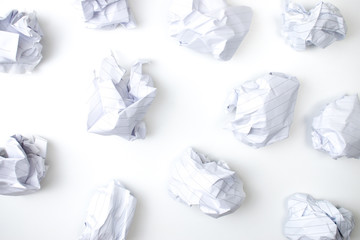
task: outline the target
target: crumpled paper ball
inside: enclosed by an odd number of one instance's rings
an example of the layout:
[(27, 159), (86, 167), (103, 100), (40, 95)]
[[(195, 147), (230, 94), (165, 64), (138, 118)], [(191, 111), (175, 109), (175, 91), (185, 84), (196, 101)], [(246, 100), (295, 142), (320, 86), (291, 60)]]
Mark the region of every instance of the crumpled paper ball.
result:
[(110, 56), (103, 60), (99, 73), (95, 75), (93, 82), (93, 88), (91, 97), (89, 101), (89, 109), (87, 126), (88, 132), (95, 133), (102, 135), (116, 135), (130, 141), (145, 138), (146, 134), (146, 127), (143, 120), (147, 111), (156, 95), (156, 89), (153, 85), (153, 81), (149, 75), (143, 74), (142, 69), (142, 65), (147, 62), (142, 60), (134, 64), (131, 69), (130, 74), (126, 74), (126, 70), (120, 66), (114, 56)]
[(105, 29), (113, 29), (120, 25), (126, 28), (131, 29), (136, 27), (134, 18), (132, 14), (128, 5), (127, 0), (80, 0), (79, 3), (82, 11), (85, 24), (88, 28)]
[(295, 193), (289, 197), (287, 201), (288, 213), (287, 219), (284, 225), (284, 234), (288, 239), (295, 240), (350, 240), (350, 235), (355, 225), (353, 217), (351, 212), (344, 208), (335, 206), (327, 200), (317, 200), (307, 194)]
[(17, 10), (13, 10), (5, 17), (0, 19), (0, 71), (7, 73), (27, 73), (32, 71), (38, 64), (42, 58), (41, 52), (42, 50), (42, 45), (40, 42), (43, 35), (35, 13), (35, 12), (30, 13), (20, 12)]
[(223, 0), (174, 0), (170, 12), (170, 35), (178, 41), (181, 46), (184, 46), (199, 52), (213, 55), (214, 58), (225, 61), (231, 59), (249, 30), (252, 17), (252, 11), (249, 7), (243, 6), (230, 6)]
[(348, 96), (346, 95), (328, 104), (317, 117), (313, 118), (312, 129), (312, 140), (314, 148), (328, 153), (334, 159), (342, 157), (355, 158), (360, 159), (360, 103), (357, 95), (352, 95)]
[(131, 194), (131, 192), (122, 185), (119, 180), (112, 180), (109, 184), (98, 188), (91, 201), (88, 209), (85, 224), (85, 228), (79, 240), (125, 240), (135, 212), (137, 199)]
[(322, 2), (318, 3), (314, 8), (308, 11), (304, 9), (304, 7), (298, 4), (288, 1), (285, 6), (285, 10), (283, 14), (283, 19), (282, 34), (293, 49), (298, 50), (304, 50), (309, 46), (316, 46), (322, 48), (324, 48), (336, 41), (344, 39), (346, 34), (347, 29), (345, 21), (339, 10), (333, 4)]
[(233, 91), (228, 98), (226, 108), (227, 112), (231, 113), (236, 111), (234, 120), (231, 121), (228, 128), (232, 131), (235, 137), (240, 141), (252, 147), (259, 148), (287, 138), (289, 133), (292, 122), (299, 85), (297, 78), (292, 76), (281, 73), (270, 73), (253, 81), (247, 81)]
[(40, 137), (36, 136), (30, 139), (26, 138), (21, 135), (15, 135), (9, 138), (4, 148), (0, 149), (0, 194), (7, 195), (20, 195), (32, 193), (40, 189), (40, 183), (44, 177), (48, 168), (45, 164), (47, 141)]
[(182, 157), (175, 161), (171, 173), (171, 177), (168, 184), (168, 190), (171, 197), (189, 206), (198, 205), (202, 212), (212, 217), (217, 218), (232, 213), (237, 210), (245, 199), (246, 195), (243, 189), (243, 183), (233, 170), (231, 170), (226, 163), (219, 161), (214, 161), (202, 154), (194, 151), (191, 147), (182, 156)]

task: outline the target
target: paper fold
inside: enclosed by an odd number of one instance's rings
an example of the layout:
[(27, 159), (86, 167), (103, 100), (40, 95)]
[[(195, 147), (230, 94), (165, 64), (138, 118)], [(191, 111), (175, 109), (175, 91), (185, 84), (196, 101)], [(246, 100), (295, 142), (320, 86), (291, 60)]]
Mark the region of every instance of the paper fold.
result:
[(252, 147), (259, 148), (287, 138), (289, 133), (292, 122), (299, 85), (297, 78), (292, 76), (281, 73), (270, 73), (253, 81), (247, 81), (233, 91), (228, 98), (226, 108), (228, 113), (236, 112), (234, 120), (230, 122), (228, 127), (233, 133), (238, 140)]
[(291, 1), (286, 1), (283, 16), (283, 20), (282, 33), (286, 40), (290, 45), (290, 46), (296, 50), (304, 50), (310, 46), (316, 46), (322, 48), (324, 48), (336, 41), (344, 39), (346, 34), (347, 29), (345, 21), (339, 10), (333, 4), (322, 2), (318, 3), (314, 8), (308, 11), (304, 9), (304, 7)]
[(243, 6), (228, 6), (224, 0), (174, 0), (170, 10), (170, 14), (169, 18), (170, 24), (170, 35), (178, 41), (181, 46), (185, 46), (201, 53), (210, 54), (217, 59), (222, 60), (230, 60), (233, 56), (249, 30), (252, 17), (252, 11), (249, 7)]
[(348, 96), (346, 95), (328, 104), (317, 117), (313, 118), (312, 129), (312, 140), (314, 148), (328, 153), (332, 158), (336, 159), (342, 157), (355, 158), (360, 159), (360, 102), (357, 95), (352, 95)]
[(215, 161), (211, 160), (204, 155), (195, 151), (191, 148), (186, 150), (181, 158), (175, 161), (171, 170), (171, 175), (168, 186), (168, 190), (171, 197), (189, 206), (198, 205), (201, 211), (210, 216), (216, 218), (232, 213), (237, 210), (245, 199), (246, 195), (243, 189), (243, 183), (233, 170), (231, 170), (226, 163), (219, 161)]
[(135, 20), (132, 14), (128, 5), (127, 0), (108, 0), (104, 1), (94, 0), (79, 0), (78, 3), (80, 6), (85, 24), (88, 28), (105, 29), (113, 29), (120, 25), (126, 28), (131, 29), (136, 27)]
[(287, 219), (284, 225), (284, 233), (287, 238), (293, 240), (299, 240), (303, 239), (314, 240), (350, 240), (350, 234), (354, 226), (354, 220), (351, 212), (344, 208), (335, 206), (327, 200), (317, 200), (307, 194), (297, 193), (290, 196), (287, 201), (288, 213)]
[(103, 60), (99, 73), (94, 76), (92, 95), (89, 101), (89, 109), (87, 125), (88, 132), (95, 133), (102, 135), (117, 135), (127, 140), (143, 139), (146, 135), (146, 127), (143, 120), (147, 111), (156, 95), (156, 89), (153, 85), (153, 81), (149, 75), (143, 74), (142, 69), (142, 65), (147, 61), (141, 60), (134, 64), (131, 69), (130, 75), (125, 72), (127, 71), (118, 64), (116, 59), (113, 55)]
[(85, 222), (85, 228), (79, 240), (123, 240), (125, 239), (133, 218), (136, 207), (136, 198), (121, 184), (119, 180), (113, 180), (107, 185), (98, 188), (91, 201), (87, 212), (87, 216)]
[(29, 139), (24, 137), (21, 135), (15, 135), (9, 138), (4, 148), (0, 149), (0, 194), (5, 195), (20, 195), (32, 193), (40, 189), (41, 188), (40, 183), (45, 176), (48, 167), (46, 166), (45, 161), (47, 146), (47, 141), (41, 137), (35, 136)]
[(42, 50), (42, 45), (40, 42), (43, 35), (34, 11), (33, 13), (20, 12), (17, 10), (13, 10), (5, 17), (0, 19), (0, 72), (11, 73), (17, 73), (21, 74), (31, 72), (38, 65), (42, 58), (41, 52)]

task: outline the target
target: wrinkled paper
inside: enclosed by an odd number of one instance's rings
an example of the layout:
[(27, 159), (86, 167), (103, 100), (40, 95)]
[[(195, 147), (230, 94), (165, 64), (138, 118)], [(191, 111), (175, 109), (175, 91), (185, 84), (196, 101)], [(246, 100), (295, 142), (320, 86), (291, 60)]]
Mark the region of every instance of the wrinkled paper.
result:
[(243, 183), (233, 170), (231, 170), (226, 163), (219, 161), (213, 161), (204, 155), (196, 152), (193, 149), (189, 148), (182, 156), (181, 158), (175, 161), (171, 173), (171, 177), (168, 186), (169, 193), (171, 197), (189, 206), (198, 205), (201, 211), (210, 216), (216, 218), (232, 213), (240, 207), (246, 196), (246, 195), (243, 189)]
[(346, 95), (328, 104), (319, 115), (313, 119), (312, 128), (312, 140), (314, 148), (328, 153), (334, 159), (342, 157), (355, 158), (360, 158), (360, 103), (357, 95), (346, 96)]
[(247, 81), (231, 93), (227, 101), (227, 111), (230, 113), (236, 111), (235, 119), (230, 122), (229, 128), (237, 139), (250, 146), (257, 148), (265, 146), (284, 139), (288, 137), (290, 128), (292, 122), (299, 84), (297, 78), (292, 76), (281, 73), (270, 73), (253, 81)]
[(12, 10), (6, 17), (2, 18), (0, 16), (0, 72), (11, 73), (24, 73), (31, 72), (38, 64), (42, 58), (41, 52), (42, 50), (42, 46), (40, 42), (43, 35), (38, 22), (35, 12), (30, 13), (20, 12), (16, 10)]
[(297, 193), (290, 196), (287, 202), (288, 213), (287, 219), (284, 225), (284, 233), (287, 238), (293, 240), (300, 240), (304, 239), (311, 240), (350, 240), (350, 234), (354, 226), (354, 220), (350, 211), (344, 208), (335, 206), (327, 200), (317, 200), (309, 195), (300, 193)]
[(20, 195), (32, 193), (40, 189), (40, 183), (45, 176), (48, 167), (45, 164), (45, 160), (47, 148), (47, 141), (41, 137), (35, 136), (30, 139), (28, 139), (20, 135), (15, 135), (10, 137), (5, 145), (5, 147), (0, 149), (0, 194), (5, 195)]
[(345, 21), (339, 10), (333, 4), (322, 2), (318, 3), (314, 8), (308, 11), (303, 8), (305, 7), (290, 1), (286, 1), (285, 8), (283, 15), (283, 23), (282, 34), (293, 49), (298, 50), (304, 50), (309, 46), (316, 46), (322, 48), (324, 48), (336, 41), (344, 39), (347, 31)]
[(106, 186), (98, 188), (91, 201), (89, 206), (85, 223), (85, 229), (79, 240), (123, 240), (125, 239), (133, 218), (136, 207), (136, 198), (132, 195), (130, 191), (123, 187), (123, 185), (117, 180), (113, 180)]
[(105, 29), (113, 29), (120, 25), (126, 28), (130, 29), (136, 27), (134, 18), (129, 8), (126, 0), (109, 0), (105, 1), (93, 0), (79, 0), (80, 7), (82, 11), (85, 24), (88, 28)]
[(249, 30), (252, 17), (252, 11), (249, 7), (243, 6), (228, 6), (224, 0), (174, 0), (170, 12), (170, 35), (176, 39), (181, 46), (185, 46), (201, 53), (212, 54), (216, 59), (225, 60), (230, 60), (233, 56)]
[(156, 88), (153, 87), (153, 82), (150, 76), (142, 73), (142, 66), (146, 61), (140, 61), (132, 66), (130, 74), (126, 74), (126, 70), (120, 66), (113, 55), (103, 60), (99, 73), (95, 75), (93, 82), (93, 93), (89, 101), (90, 110), (89, 110), (87, 126), (89, 132), (104, 135), (117, 135), (128, 140), (143, 139), (146, 134), (146, 127), (143, 119), (156, 94)]

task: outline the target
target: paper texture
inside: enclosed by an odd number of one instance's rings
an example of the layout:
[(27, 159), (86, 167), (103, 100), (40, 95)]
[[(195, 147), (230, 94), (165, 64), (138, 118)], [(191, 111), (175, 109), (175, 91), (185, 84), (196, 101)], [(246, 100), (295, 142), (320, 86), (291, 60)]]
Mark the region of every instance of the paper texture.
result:
[(216, 218), (232, 213), (240, 207), (246, 196), (246, 195), (243, 189), (243, 183), (233, 170), (231, 170), (226, 163), (219, 161), (212, 161), (204, 155), (196, 152), (193, 149), (189, 148), (180, 159), (176, 160), (171, 171), (171, 177), (168, 186), (169, 193), (171, 197), (189, 206), (198, 205), (201, 211), (210, 216)]
[(99, 73), (95, 74), (95, 78), (93, 82), (93, 86), (92, 95), (89, 101), (89, 110), (87, 126), (89, 132), (104, 135), (117, 135), (127, 140), (144, 139), (146, 134), (146, 128), (143, 119), (156, 94), (156, 88), (153, 87), (153, 83), (151, 77), (142, 73), (142, 66), (146, 61), (140, 61), (133, 65), (131, 69), (130, 76), (118, 63), (113, 55), (103, 60)]
[(312, 128), (312, 140), (314, 148), (328, 153), (334, 159), (342, 157), (355, 158), (360, 158), (360, 103), (357, 95), (346, 96), (346, 95), (328, 104), (319, 115), (313, 119)]
[(36, 136), (30, 139), (28, 139), (20, 135), (15, 135), (9, 138), (4, 148), (0, 149), (0, 194), (5, 195), (20, 195), (32, 193), (40, 189), (40, 182), (45, 176), (48, 167), (45, 164), (45, 160), (47, 148), (47, 141), (40, 137)]
[(335, 6), (329, 3), (320, 2), (312, 9), (308, 11), (304, 9), (301, 5), (292, 2), (288, 0), (286, 0), (285, 9), (283, 16), (283, 24), (282, 31), (283, 35), (292, 48), (296, 50), (304, 50), (309, 46), (316, 46), (322, 48), (324, 48), (336, 41), (344, 39), (347, 31), (345, 21), (340, 12)]
[(87, 27), (91, 28), (113, 29), (120, 25), (126, 28), (130, 29), (136, 27), (134, 18), (129, 8), (126, 0), (90, 0), (79, 0), (79, 4), (83, 14), (83, 19)]
[(31, 72), (40, 61), (42, 57), (41, 53), (42, 49), (42, 46), (40, 42), (43, 35), (39, 25), (38, 21), (34, 12), (32, 13), (19, 12), (16, 10), (12, 10), (6, 17), (2, 18), (0, 16), (0, 72), (11, 73), (24, 73)]
[(126, 236), (132, 221), (136, 206), (136, 198), (125, 188), (122, 185), (118, 180), (114, 180), (107, 185), (99, 188), (93, 197), (90, 203), (85, 223), (85, 229), (79, 240), (124, 240)]
[(170, 35), (176, 39), (181, 46), (185, 46), (201, 53), (211, 54), (217, 59), (224, 60), (228, 60), (232, 58), (248, 31), (250, 27), (252, 16), (252, 11), (249, 7), (241, 6), (228, 6), (224, 0), (174, 0), (170, 12)]
[(232, 131), (235, 137), (242, 142), (250, 146), (257, 148), (265, 146), (284, 139), (288, 137), (290, 128), (292, 122), (299, 84), (298, 80), (295, 77), (281, 73), (270, 73), (253, 81), (247, 81), (231, 93), (228, 99), (226, 108), (229, 113), (236, 111), (235, 119), (231, 121), (228, 128)]
[(350, 240), (350, 234), (354, 226), (354, 221), (351, 212), (344, 208), (336, 207), (328, 201), (324, 200), (317, 200), (306, 194), (297, 193), (290, 196), (287, 202), (288, 212), (288, 216), (284, 226), (284, 233), (287, 238), (293, 240)]

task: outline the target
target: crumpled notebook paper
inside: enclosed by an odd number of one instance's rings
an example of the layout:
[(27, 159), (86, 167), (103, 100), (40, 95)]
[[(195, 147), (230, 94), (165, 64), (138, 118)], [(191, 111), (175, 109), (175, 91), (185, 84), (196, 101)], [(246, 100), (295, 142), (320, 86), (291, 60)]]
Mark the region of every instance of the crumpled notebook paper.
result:
[(168, 186), (169, 193), (171, 197), (189, 206), (198, 205), (201, 211), (210, 216), (216, 218), (232, 213), (240, 207), (246, 196), (246, 195), (243, 189), (243, 183), (233, 170), (231, 170), (226, 163), (219, 161), (213, 161), (204, 155), (196, 152), (190, 148), (183, 154), (182, 158), (175, 161), (171, 173), (171, 177)]
[(89, 132), (104, 135), (117, 135), (127, 140), (144, 139), (146, 134), (146, 127), (143, 121), (144, 116), (155, 97), (157, 89), (153, 87), (153, 82), (150, 76), (142, 73), (142, 66), (146, 61), (140, 61), (132, 66), (130, 74), (126, 74), (126, 70), (120, 66), (113, 55), (104, 59), (98, 74), (93, 81), (93, 93), (89, 101), (90, 108), (88, 116), (87, 128)]
[(307, 239), (308, 240), (350, 240), (350, 236), (351, 232), (354, 227), (354, 220), (350, 211), (344, 208), (335, 206), (327, 200), (317, 200), (307, 194), (297, 193), (290, 196), (287, 201), (288, 213), (287, 219), (284, 225), (284, 233), (287, 238), (293, 240)]
[(244, 6), (228, 6), (224, 0), (174, 0), (170, 12), (170, 35), (176, 39), (181, 46), (185, 46), (201, 53), (211, 54), (217, 59), (224, 60), (228, 60), (232, 58), (248, 31), (250, 27), (252, 16), (252, 12), (251, 8)]
[(227, 101), (227, 110), (230, 114), (236, 110), (235, 119), (230, 122), (229, 128), (237, 139), (250, 146), (257, 148), (265, 146), (284, 139), (288, 137), (290, 128), (292, 122), (299, 84), (297, 78), (292, 76), (281, 73), (270, 73), (253, 81), (247, 81), (231, 93)]
[(80, 7), (82, 11), (85, 24), (88, 28), (105, 29), (113, 29), (120, 25), (126, 28), (130, 29), (136, 27), (135, 20), (128, 6), (127, 0), (83, 0), (79, 0)]
[(42, 50), (42, 46), (40, 42), (43, 35), (38, 22), (35, 12), (30, 13), (20, 12), (16, 10), (12, 10), (6, 17), (2, 18), (0, 16), (0, 72), (11, 73), (24, 73), (31, 72), (38, 64), (42, 58), (41, 52)]
[(304, 50), (309, 46), (316, 46), (322, 48), (324, 48), (336, 41), (344, 39), (347, 31), (345, 21), (339, 10), (333, 4), (322, 2), (318, 3), (314, 8), (308, 11), (303, 8), (305, 7), (287, 0), (285, 6), (285, 10), (283, 14), (283, 21), (282, 34), (294, 50)]
[(113, 180), (106, 186), (98, 188), (90, 203), (85, 223), (85, 229), (79, 240), (123, 240), (125, 239), (133, 218), (136, 207), (136, 198), (132, 195), (130, 191), (123, 187), (123, 185), (117, 180)]
[(32, 193), (40, 189), (40, 183), (45, 176), (48, 167), (45, 164), (45, 160), (47, 148), (47, 140), (37, 136), (30, 139), (24, 137), (20, 135), (15, 135), (9, 138), (4, 148), (0, 148), (0, 194), (5, 195), (20, 195)]
[(346, 95), (328, 104), (317, 117), (313, 118), (312, 129), (312, 140), (314, 148), (328, 153), (334, 159), (342, 157), (355, 158), (360, 158), (360, 103), (357, 95), (346, 96)]

